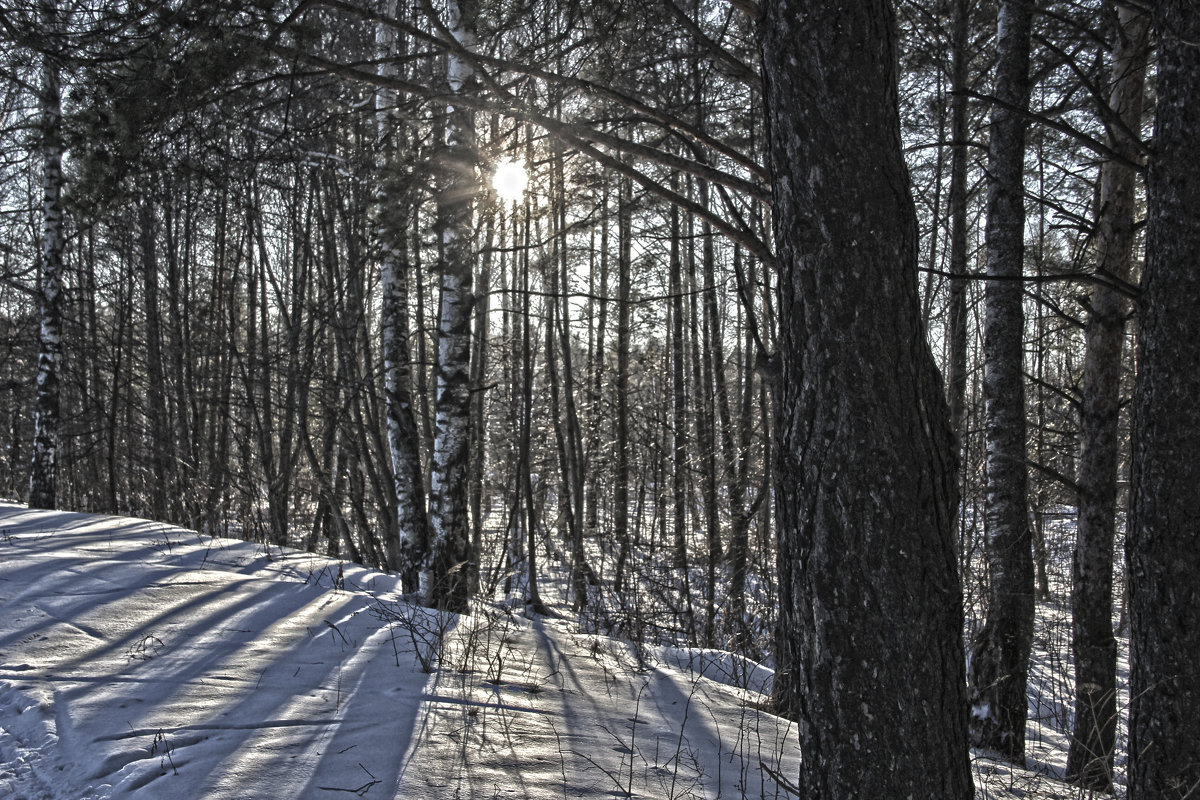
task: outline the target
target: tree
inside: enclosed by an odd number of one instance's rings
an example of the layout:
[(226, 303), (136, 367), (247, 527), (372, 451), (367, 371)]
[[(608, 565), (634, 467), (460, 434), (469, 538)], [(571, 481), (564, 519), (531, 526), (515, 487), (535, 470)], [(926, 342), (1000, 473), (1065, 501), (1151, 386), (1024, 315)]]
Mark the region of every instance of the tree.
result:
[(916, 220), (899, 132), (894, 21), (890, 4), (881, 0), (856, 4), (790, 1), (766, 4), (761, 24), (779, 290), (779, 352), (775, 388), (781, 617), (776, 699), (782, 711), (798, 717), (802, 760), (799, 788), (803, 797), (968, 798), (973, 792), (967, 749), (961, 594), (955, 556), (954, 511), (956, 503), (954, 445), (942, 385), (922, 330), (918, 299)]
[(951, 126), (951, 171), (949, 192), (950, 244), (949, 270), (953, 276), (949, 292), (949, 361), (947, 373), (948, 398), (952, 425), (961, 454), (965, 432), (967, 373), (967, 287), (965, 278), (968, 256), (967, 232), (968, 202), (968, 113), (966, 92), (968, 85), (970, 3), (966, 0), (953, 0), (951, 78), (953, 93), (950, 100)]
[[(57, 456), (60, 407), (59, 374), (63, 351), (62, 322), (63, 255), (65, 239), (62, 200), (64, 181), (62, 162), (64, 149), (62, 127), (61, 91), (58, 54), (52, 50), (59, 42), (52, 40), (42, 56), (41, 84), (38, 99), (40, 111), (40, 146), (42, 167), (42, 246), (39, 279), (40, 323), (34, 416), (35, 427), (30, 478), (29, 505), (33, 508), (55, 508), (57, 504)], [(60, 29), (59, 10), (55, 0), (42, 0), (39, 9), (44, 30), (52, 34)]]
[(1158, 59), (1156, 124), (1147, 178), (1146, 262), (1142, 281), (1138, 370), (1134, 394), (1131, 521), (1128, 543), (1131, 627), (1131, 694), (1128, 791), (1130, 800), (1174, 800), (1195, 795), (1200, 782), (1200, 601), (1200, 547), (1200, 411), (1195, 400), (1200, 391), (1200, 275), (1195, 266), (1200, 246), (1200, 137), (1200, 14), (1192, 0), (1163, 0), (1155, 6)]
[[(470, 461), (470, 381), (471, 321), (473, 306), (473, 199), (477, 191), (475, 171), (475, 124), (473, 111), (458, 98), (471, 91), (472, 64), (457, 51), (447, 54), (447, 80), (451, 98), (447, 107), (438, 202), (438, 220), (442, 249), (437, 369), (437, 387), (430, 501), (430, 539), (422, 586), (428, 605), (455, 611), (465, 610), (472, 583), (472, 550), (467, 485)], [(476, 0), (451, 0), (447, 5), (447, 26), (457, 46), (469, 52), (473, 46), (478, 9)]]
[[(1120, 383), (1127, 302), (1113, 287), (1099, 283), (1093, 288), (1086, 336), (1081, 408), (1081, 449), (1079, 467), (1079, 520), (1073, 559), (1072, 638), (1075, 672), (1075, 721), (1068, 755), (1067, 776), (1085, 786), (1105, 791), (1111, 787), (1117, 720), (1117, 645), (1113, 630), (1113, 564), (1118, 476)], [(1144, 11), (1122, 6), (1112, 12), (1119, 20), (1113, 35), (1112, 88), (1108, 105), (1115, 119), (1109, 126), (1108, 145), (1131, 162), (1137, 157), (1137, 142), (1129, 140), (1140, 129), (1148, 47), (1149, 17)], [(1110, 158), (1101, 165), (1099, 208), (1096, 223), (1097, 272), (1125, 282), (1130, 279), (1135, 229), (1136, 175), (1131, 165)]]
[(630, 457), (629, 425), (630, 407), (629, 397), (630, 379), (632, 261), (632, 183), (622, 178), (618, 194), (618, 236), (619, 242), (617, 312), (617, 345), (615, 387), (616, 393), (614, 454), (613, 503), (613, 535), (617, 542), (618, 554), (615, 569), (614, 587), (620, 592), (626, 578), (626, 565), (630, 550), (629, 511)]
[(988, 527), (990, 588), (986, 622), (976, 638), (971, 663), (971, 733), (974, 744), (989, 748), (1014, 761), (1024, 761), (1028, 665), (1032, 644), (1034, 601), (1032, 543), (1028, 519), (1023, 349), (1024, 163), (1025, 116), (1029, 95), (1028, 69), (1032, 16), (1031, 0), (1007, 0), (1000, 5), (998, 27), (999, 35), (988, 164), (989, 183), (986, 231), (987, 266), (984, 387), (987, 452), (987, 482), (985, 509)]
[[(409, 143), (405, 124), (393, 121), (388, 113), (398, 100), (398, 93), (381, 88), (375, 91), (377, 131), (383, 169), (393, 171), (392, 180), (380, 188), (379, 228), (378, 233), (380, 239), (381, 331), (388, 441), (396, 495), (396, 538), (388, 543), (388, 565), (401, 573), (404, 591), (414, 592), (419, 590), (419, 572), (426, 556), (428, 533), (428, 521), (419, 435), (414, 413), (411, 382), (412, 362), (409, 338), (408, 288), (412, 272), (408, 257), (407, 236), (413, 204), (412, 176), (403, 172), (403, 163)], [(397, 69), (390, 60), (402, 57), (400, 38), (391, 26), (380, 26), (377, 34), (383, 75), (393, 75)], [(394, 18), (397, 10), (396, 0), (387, 0), (387, 15)]]

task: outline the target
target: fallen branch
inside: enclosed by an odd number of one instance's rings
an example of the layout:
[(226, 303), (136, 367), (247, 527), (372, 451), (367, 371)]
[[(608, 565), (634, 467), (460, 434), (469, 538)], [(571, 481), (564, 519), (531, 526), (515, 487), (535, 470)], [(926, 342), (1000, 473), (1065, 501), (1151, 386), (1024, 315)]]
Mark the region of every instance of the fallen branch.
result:
[(796, 797), (801, 797), (801, 793), (798, 787), (791, 783), (777, 771), (773, 769), (764, 762), (760, 761), (761, 768), (782, 788), (788, 793)]

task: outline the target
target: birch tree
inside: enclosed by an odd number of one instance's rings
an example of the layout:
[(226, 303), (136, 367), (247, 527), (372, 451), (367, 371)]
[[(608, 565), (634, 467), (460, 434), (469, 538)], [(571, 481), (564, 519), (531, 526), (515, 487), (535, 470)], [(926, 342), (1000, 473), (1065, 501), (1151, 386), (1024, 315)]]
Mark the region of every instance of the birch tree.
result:
[[(375, 91), (377, 140), (383, 174), (391, 179), (380, 188), (378, 234), (380, 247), (381, 325), (388, 441), (395, 487), (397, 536), (386, 543), (389, 566), (401, 574), (404, 592), (418, 591), (419, 571), (427, 552), (428, 524), (420, 443), (413, 407), (411, 384), (412, 363), (409, 342), (408, 289), (411, 269), (406, 241), (412, 210), (411, 189), (404, 183), (412, 178), (404, 173), (399, 160), (408, 144), (403, 123), (393, 120), (389, 114), (399, 100), (396, 92), (380, 86)], [(384, 78), (395, 75), (394, 60), (401, 58), (399, 37), (393, 27), (385, 25), (378, 28), (377, 41)], [(397, 12), (397, 0), (387, 0), (386, 15), (394, 19)]]
[[(437, 202), (437, 213), (442, 245), (441, 288), (438, 329), (437, 377), (430, 504), (430, 543), (421, 585), (429, 606), (458, 611), (465, 610), (471, 587), (472, 558), (468, 492), (470, 456), (469, 428), (471, 405), (470, 369), (473, 268), (473, 200), (478, 190), (475, 163), (476, 139), (474, 113), (458, 97), (471, 90), (472, 70), (469, 60), (456, 49), (447, 54), (447, 85), (450, 95), (446, 113)], [(473, 48), (475, 23), (478, 12), (477, 0), (448, 0), (447, 5), (447, 26), (457, 47), (469, 52)]]
[[(42, 56), (40, 89), (38, 98), (40, 118), (40, 144), (42, 167), (42, 242), (38, 289), (40, 324), (34, 412), (34, 434), (29, 493), (29, 507), (48, 509), (57, 506), (57, 455), (60, 402), (59, 389), (59, 371), (62, 354), (62, 304), (63, 256), (65, 239), (62, 200), (64, 181), (62, 162), (64, 149), (62, 123), (60, 71), (57, 54), (53, 50), (59, 43), (52, 38)], [(60, 29), (59, 10), (55, 0), (42, 0), (39, 9), (44, 31), (52, 35)]]

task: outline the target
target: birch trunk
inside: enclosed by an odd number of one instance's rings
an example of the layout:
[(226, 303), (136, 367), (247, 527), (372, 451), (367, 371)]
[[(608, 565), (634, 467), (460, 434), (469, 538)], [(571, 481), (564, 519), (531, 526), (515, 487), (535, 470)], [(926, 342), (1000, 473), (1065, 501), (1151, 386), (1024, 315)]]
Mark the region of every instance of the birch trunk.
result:
[[(441, 297), (439, 312), (437, 386), (431, 475), (429, 552), (422, 578), (422, 589), (429, 606), (456, 611), (466, 610), (472, 583), (473, 558), (468, 498), (471, 396), (470, 369), (473, 266), (472, 227), (473, 198), (476, 194), (474, 115), (469, 109), (453, 105), (453, 96), (468, 92), (471, 73), (469, 62), (452, 52), (447, 57), (448, 84), (452, 99), (447, 112), (438, 201), (438, 219), (442, 238)], [(448, 26), (459, 46), (471, 50), (477, 9), (476, 0), (449, 0), (447, 7)]]
[[(407, 187), (401, 185), (398, 192), (381, 191), (378, 235), (381, 245), (381, 331), (388, 443), (395, 488), (397, 534), (385, 543), (388, 566), (400, 573), (403, 591), (409, 593), (419, 590), (419, 572), (428, 547), (428, 524), (419, 433), (413, 408), (411, 385), (412, 363), (409, 341), (408, 288), (411, 270), (406, 242), (411, 210)], [(376, 114), (378, 151), (393, 158), (402, 143), (393, 140), (404, 137), (400, 123), (390, 120), (387, 110), (397, 102), (395, 92), (382, 88), (376, 90)], [(378, 41), (384, 75), (394, 74), (396, 69), (385, 59), (399, 55), (397, 36), (392, 26), (382, 25), (379, 30)], [(388, 0), (387, 9), (388, 17), (394, 17), (397, 10), (396, 0)], [(380, 164), (386, 172), (396, 171), (396, 165)]]
[[(43, 200), (42, 207), (42, 258), (39, 276), (39, 349), (34, 408), (34, 434), (29, 493), (30, 508), (53, 509), (57, 504), (57, 452), (60, 402), (59, 395), (59, 368), (62, 356), (62, 329), (61, 316), (64, 237), (61, 195), (65, 180), (62, 168), (63, 150), (60, 74), (55, 54), (45, 53), (42, 58), (42, 80), (39, 94)], [(43, 0), (40, 10), (45, 30), (56, 31), (59, 25), (57, 4), (52, 0)]]

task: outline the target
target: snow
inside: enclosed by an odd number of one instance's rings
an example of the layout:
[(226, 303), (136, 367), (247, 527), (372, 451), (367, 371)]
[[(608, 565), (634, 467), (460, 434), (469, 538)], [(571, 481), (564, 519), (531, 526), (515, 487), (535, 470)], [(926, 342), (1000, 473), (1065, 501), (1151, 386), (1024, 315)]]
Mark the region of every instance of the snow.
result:
[[(762, 710), (774, 674), (766, 667), (725, 651), (641, 645), (582, 632), (566, 618), (530, 618), (511, 604), (479, 604), (470, 618), (435, 612), (402, 602), (396, 577), (315, 555), (205, 535), (145, 520), (38, 511), (0, 503), (0, 800), (222, 800), (270, 798), (581, 798), (788, 798), (771, 774), (793, 781), (799, 769), (794, 726)], [(1070, 798), (1081, 792), (1061, 783), (1071, 719), (1068, 607), (1065, 586), (1055, 580), (1055, 601), (1040, 603), (1031, 672), (1028, 769), (1016, 768), (985, 752), (972, 753), (978, 798)], [(1128, 643), (1121, 641), (1119, 774), (1123, 768)], [(550, 579), (542, 589), (549, 596), (559, 591)]]
[(761, 710), (770, 670), (724, 652), (647, 648), (579, 632), (565, 619), (530, 619), (504, 606), (481, 605), (471, 617), (439, 614), (402, 602), (395, 577), (305, 553), (207, 536), (145, 520), (38, 511), (0, 503), (0, 797), (24, 800), (100, 800), (104, 798), (367, 798), (785, 797), (769, 773), (796, 775), (798, 757), (792, 725)]

